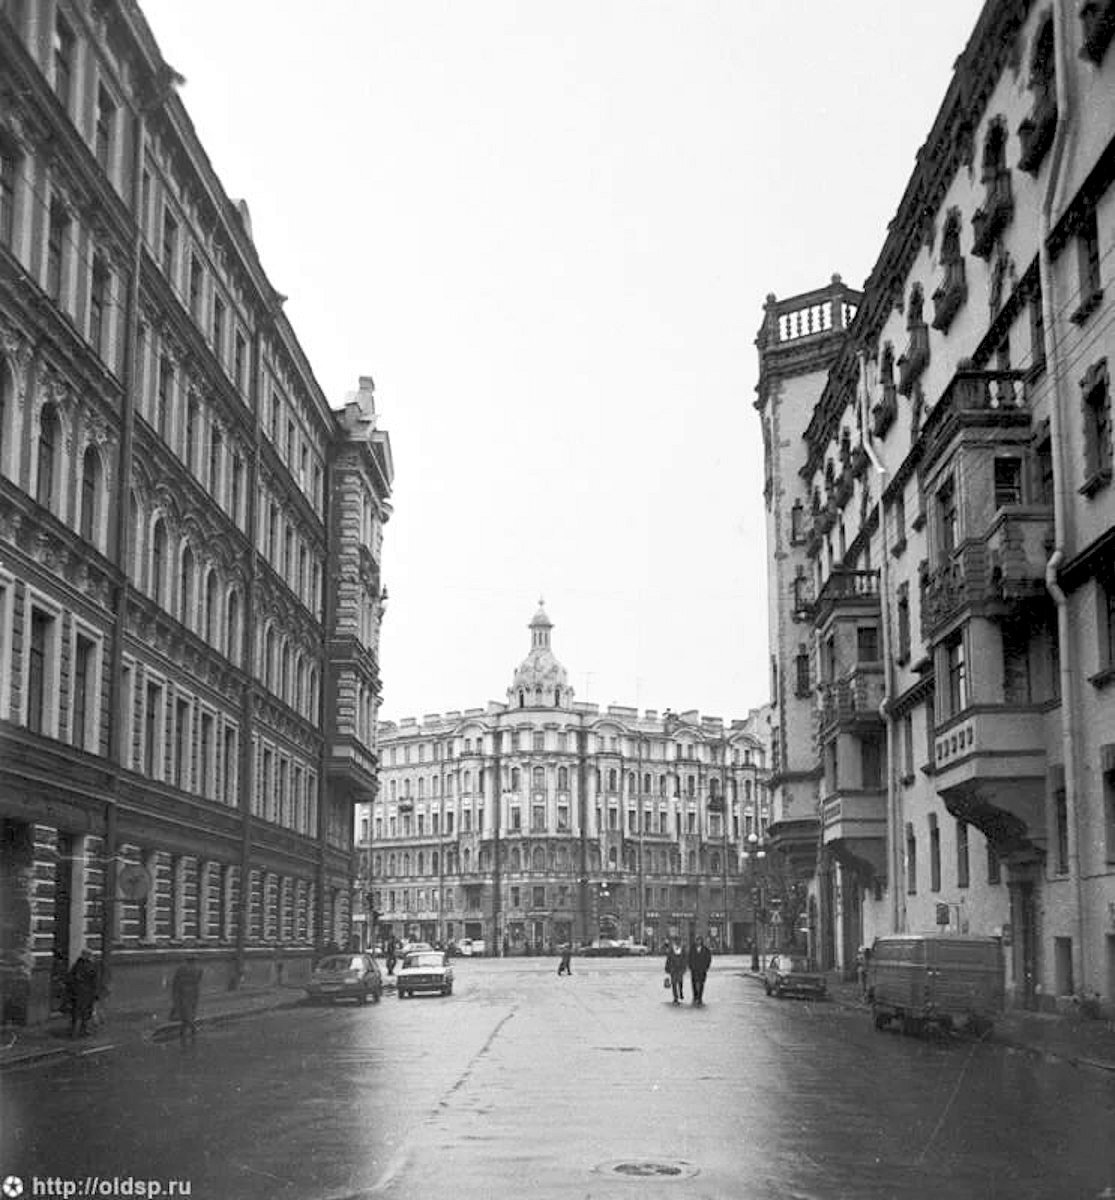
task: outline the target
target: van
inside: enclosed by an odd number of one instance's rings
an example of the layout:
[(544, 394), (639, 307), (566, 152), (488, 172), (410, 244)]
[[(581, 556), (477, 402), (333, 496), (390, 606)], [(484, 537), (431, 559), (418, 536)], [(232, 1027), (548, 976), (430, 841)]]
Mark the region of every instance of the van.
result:
[(961, 1023), (978, 1036), (987, 1034), (1004, 1008), (1005, 987), (1001, 941), (998, 937), (974, 937), (935, 933), (892, 935), (877, 938), (872, 947), (867, 977), (875, 1029), (881, 1030), (892, 1021), (900, 1022), (903, 1033), (919, 1034), (932, 1024), (947, 1030)]

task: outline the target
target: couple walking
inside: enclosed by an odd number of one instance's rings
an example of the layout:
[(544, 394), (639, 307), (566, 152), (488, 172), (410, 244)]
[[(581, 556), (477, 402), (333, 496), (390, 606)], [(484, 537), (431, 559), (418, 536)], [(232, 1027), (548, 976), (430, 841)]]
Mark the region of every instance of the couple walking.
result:
[(672, 989), (672, 1003), (677, 1004), (684, 1000), (684, 975), (688, 969), (690, 973), (693, 991), (693, 1005), (702, 1007), (706, 978), (711, 965), (711, 952), (705, 944), (703, 937), (698, 936), (693, 946), (687, 951), (682, 948), (679, 942), (674, 942), (668, 950), (665, 963), (665, 970)]

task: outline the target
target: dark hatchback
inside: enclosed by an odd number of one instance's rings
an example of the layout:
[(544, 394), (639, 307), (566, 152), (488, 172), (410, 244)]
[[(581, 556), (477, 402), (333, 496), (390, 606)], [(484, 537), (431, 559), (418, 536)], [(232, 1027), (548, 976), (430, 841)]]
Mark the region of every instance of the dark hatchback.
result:
[(309, 998), (314, 1000), (331, 1001), (350, 998), (364, 1005), (370, 997), (377, 1004), (383, 993), (383, 979), (378, 965), (372, 955), (364, 953), (346, 953), (327, 956), (316, 964), (306, 988)]
[(772, 957), (764, 973), (764, 983), (766, 994), (778, 996), (795, 995), (823, 999), (827, 996), (827, 985), (823, 975), (811, 970), (806, 959), (790, 955), (780, 954)]

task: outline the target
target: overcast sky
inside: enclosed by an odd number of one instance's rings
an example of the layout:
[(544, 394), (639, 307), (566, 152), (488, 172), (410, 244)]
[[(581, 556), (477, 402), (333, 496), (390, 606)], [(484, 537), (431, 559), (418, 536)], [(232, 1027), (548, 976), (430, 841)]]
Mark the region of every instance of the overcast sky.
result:
[(247, 199), (263, 264), (334, 407), (370, 373), (396, 462), (394, 514), (385, 531), (384, 578), (391, 594), (382, 637), (383, 717), (396, 718), (503, 701), (540, 596), (554, 623), (553, 646), (579, 699), (736, 717), (769, 699), (761, 440), (753, 403), (758, 361), (753, 343), (767, 292), (787, 296), (825, 283), (835, 271), (856, 287), (863, 284), (981, 5), (975, 0), (510, 0), (317, 0), (140, 0), (165, 57), (188, 80), (180, 93), (230, 197)]

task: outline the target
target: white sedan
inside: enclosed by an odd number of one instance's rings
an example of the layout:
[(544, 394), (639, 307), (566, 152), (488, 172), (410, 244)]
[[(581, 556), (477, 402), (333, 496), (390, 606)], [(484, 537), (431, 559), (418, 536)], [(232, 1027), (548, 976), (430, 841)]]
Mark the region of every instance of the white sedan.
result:
[(406, 954), (396, 977), (396, 989), (399, 999), (404, 999), (419, 992), (429, 992), (449, 996), (453, 989), (453, 970), (443, 952), (430, 950)]

